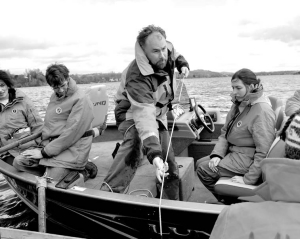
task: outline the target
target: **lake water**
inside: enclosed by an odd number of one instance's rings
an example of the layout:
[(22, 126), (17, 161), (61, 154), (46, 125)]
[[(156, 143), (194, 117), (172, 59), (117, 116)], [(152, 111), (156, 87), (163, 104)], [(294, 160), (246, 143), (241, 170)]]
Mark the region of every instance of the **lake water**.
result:
[[(230, 77), (223, 77), (221, 78), (211, 78), (189, 79), (184, 80), (189, 96), (195, 96), (198, 103), (199, 103), (205, 108), (219, 108), (224, 119), (231, 105), (230, 96), (231, 90)], [(6, 183), (2, 175), (0, 173), (0, 227), (8, 227), (21, 229), (34, 230), (38, 229), (37, 222), (37, 216), (22, 202), (18, 198)], [(295, 90), (300, 89), (300, 75), (285, 75), (283, 76), (263, 76), (259, 77), (262, 81), (266, 95), (271, 95), (281, 99), (285, 105), (286, 100), (294, 94)], [(31, 98), (38, 109), (42, 117), (43, 117), (52, 92), (51, 88), (47, 86), (22, 88), (20, 89)], [(113, 96), (115, 95), (119, 82), (111, 82), (109, 83), (105, 83), (109, 100), (109, 121), (113, 121), (114, 117), (113, 113), (114, 105)], [(91, 86), (91, 84), (86, 85), (79, 85), (79, 88), (85, 90)]]

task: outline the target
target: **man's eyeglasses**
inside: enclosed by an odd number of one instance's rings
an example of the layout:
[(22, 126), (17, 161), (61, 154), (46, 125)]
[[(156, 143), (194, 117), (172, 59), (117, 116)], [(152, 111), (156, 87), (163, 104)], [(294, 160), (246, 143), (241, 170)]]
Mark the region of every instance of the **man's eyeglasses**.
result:
[(54, 87), (51, 86), (51, 88), (55, 91), (59, 90), (65, 87), (68, 83), (68, 81), (65, 81), (62, 85)]

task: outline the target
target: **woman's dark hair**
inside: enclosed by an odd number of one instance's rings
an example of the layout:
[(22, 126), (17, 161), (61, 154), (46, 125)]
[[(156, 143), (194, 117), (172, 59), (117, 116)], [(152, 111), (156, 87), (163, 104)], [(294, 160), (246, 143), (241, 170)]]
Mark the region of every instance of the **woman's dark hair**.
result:
[(137, 40), (141, 47), (142, 46), (144, 45), (146, 40), (148, 36), (154, 32), (159, 32), (166, 40), (166, 35), (165, 31), (161, 28), (157, 26), (152, 25), (148, 25), (150, 26), (145, 27), (140, 31), (138, 37), (137, 35)]
[(255, 85), (260, 83), (260, 79), (258, 79), (254, 73), (251, 70), (244, 68), (234, 73), (234, 74), (231, 79), (231, 81), (235, 80), (236, 79), (240, 79), (245, 85), (249, 85), (253, 84)]
[(46, 80), (49, 85), (53, 87), (61, 85), (65, 80), (68, 80), (69, 76), (69, 71), (67, 67), (65, 65), (61, 64), (53, 64), (49, 66), (48, 67), (46, 70)]
[(6, 72), (2, 70), (0, 70), (0, 80), (2, 80), (8, 87), (10, 89), (14, 87), (14, 84), (9, 74)]

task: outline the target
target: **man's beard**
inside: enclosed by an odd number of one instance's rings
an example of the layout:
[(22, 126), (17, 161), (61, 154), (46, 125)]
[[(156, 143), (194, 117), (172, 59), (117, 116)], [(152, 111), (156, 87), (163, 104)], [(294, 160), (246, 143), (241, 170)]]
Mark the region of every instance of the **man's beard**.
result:
[(158, 61), (154, 66), (155, 68), (161, 70), (165, 68), (167, 64), (167, 60), (162, 59)]

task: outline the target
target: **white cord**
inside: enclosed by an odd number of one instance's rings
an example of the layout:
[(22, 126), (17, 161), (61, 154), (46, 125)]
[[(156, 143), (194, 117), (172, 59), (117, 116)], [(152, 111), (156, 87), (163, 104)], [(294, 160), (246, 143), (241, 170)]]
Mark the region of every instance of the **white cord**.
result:
[(101, 188), (104, 183), (108, 188), (109, 188), (111, 192), (114, 192), (110, 186), (109, 185), (109, 184), (104, 181), (103, 181), (100, 188)]
[[(161, 204), (164, 182), (165, 174), (165, 170), (163, 170), (163, 173), (162, 182), (160, 194), (159, 209), (159, 215), (160, 233), (162, 239), (162, 228), (161, 211)], [(174, 119), (171, 132), (170, 138), (168, 146), (167, 153), (165, 159), (165, 163), (168, 157), (169, 149), (170, 149), (171, 141), (173, 133), (176, 120), (177, 117), (174, 117)], [(180, 81), (181, 83), (180, 93), (178, 99), (178, 104), (180, 104), (180, 100), (183, 86), (184, 82), (183, 81), (185, 77), (184, 75)], [(177, 92), (177, 89), (176, 90)]]
[[(154, 197), (150, 190), (146, 189), (137, 189), (135, 190), (134, 190), (128, 193), (128, 195), (129, 195), (134, 192), (139, 191), (148, 191), (153, 199)], [(145, 194), (141, 194), (138, 196), (144, 196), (149, 197)]]

